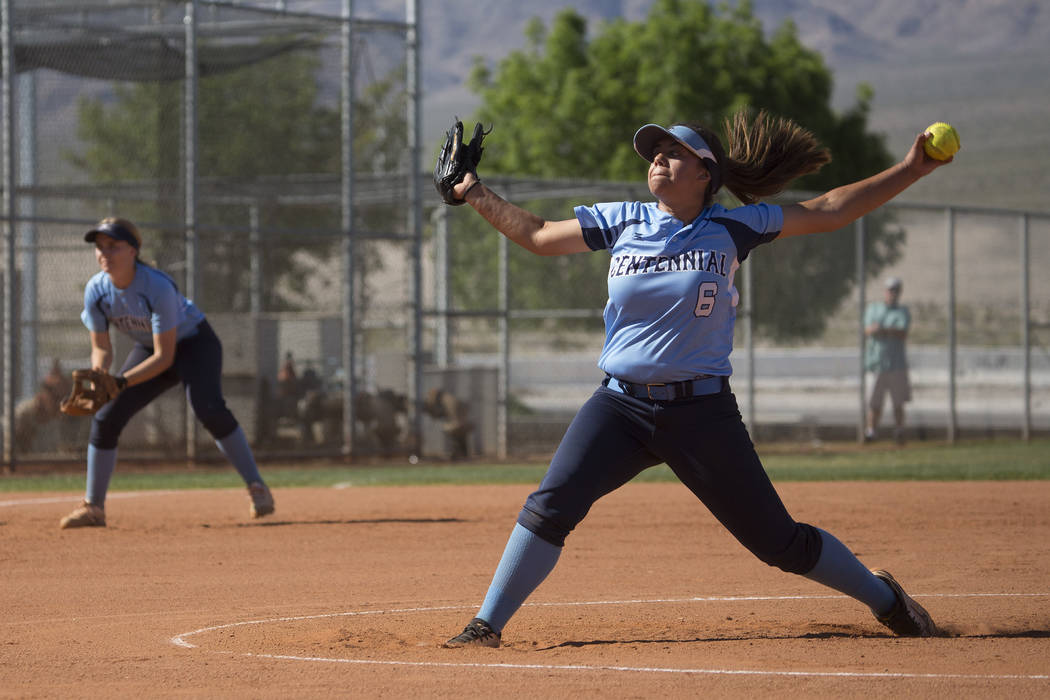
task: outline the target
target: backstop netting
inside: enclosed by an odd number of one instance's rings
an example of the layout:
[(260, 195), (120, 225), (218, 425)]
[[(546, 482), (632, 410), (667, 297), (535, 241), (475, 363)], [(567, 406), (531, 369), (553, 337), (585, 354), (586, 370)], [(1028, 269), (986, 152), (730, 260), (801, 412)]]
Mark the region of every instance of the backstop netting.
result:
[[(204, 312), (224, 343), (224, 386), (227, 402), (260, 452), (348, 452), (342, 425), (347, 357), (353, 357), (357, 431), (354, 452), (400, 452), (420, 448), (411, 432), (405, 395), (410, 390), (413, 250), (406, 21), (402, 18), (341, 18), (332, 3), (287, 2), (279, 12), (272, 5), (198, 2), (70, 3), (15, 0), (11, 3), (15, 190), (12, 205), (16, 227), (15, 450), (18, 459), (83, 454), (89, 422), (56, 413), (70, 369), (89, 364), (89, 336), (80, 319), (85, 281), (99, 269), (83, 233), (104, 216), (121, 216), (136, 222), (144, 238), (141, 258), (167, 272)], [(181, 393), (173, 390), (146, 408), (121, 435), (122, 456), (217, 456), (207, 432), (194, 429)], [(115, 371), (130, 346), (115, 332)]]

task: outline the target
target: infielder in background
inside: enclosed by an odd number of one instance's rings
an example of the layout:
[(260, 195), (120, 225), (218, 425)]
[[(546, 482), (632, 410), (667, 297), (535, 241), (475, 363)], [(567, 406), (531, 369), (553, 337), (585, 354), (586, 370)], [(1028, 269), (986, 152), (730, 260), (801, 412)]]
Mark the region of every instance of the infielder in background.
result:
[(894, 419), (894, 440), (899, 443), (904, 442), (905, 412), (904, 404), (912, 399), (905, 345), (911, 322), (910, 312), (907, 306), (900, 304), (902, 285), (900, 278), (891, 277), (886, 280), (884, 302), (871, 302), (866, 308), (864, 322), (867, 341), (865, 352), (865, 368), (874, 374), (874, 382), (870, 399), (865, 434), (866, 441), (875, 440), (886, 394), (890, 395)]
[[(435, 183), (447, 203), (467, 202), (508, 239), (539, 255), (563, 255), (598, 250), (610, 251), (605, 343), (598, 364), (608, 375), (571, 422), (538, 489), (526, 499), (477, 616), (445, 646), (499, 646), (505, 624), (557, 564), (565, 539), (597, 500), (650, 467), (664, 462), (742, 544), (763, 562), (803, 576), (857, 599), (898, 636), (930, 636), (937, 631), (931, 618), (885, 570), (869, 570), (832, 534), (791, 518), (760, 463), (728, 384), (737, 295), (733, 276), (753, 247), (784, 237), (838, 230), (878, 207), (944, 163), (924, 155), (925, 134), (918, 134), (904, 160), (883, 172), (800, 203), (782, 206), (756, 203), (784, 189), (793, 179), (821, 168), (831, 158), (810, 133), (788, 120), (739, 113), (726, 124), (730, 147), (727, 153), (715, 133), (697, 124), (645, 125), (634, 136), (634, 149), (649, 163), (648, 184), (656, 202), (618, 202), (576, 207), (573, 220), (548, 221), (505, 201), (481, 183), (474, 169), (481, 154), (480, 129), (469, 145), (458, 143), (463, 129), (457, 119), (435, 170)], [(745, 205), (730, 210), (712, 200), (723, 185)], [(449, 159), (466, 158), (466, 167), (449, 178)]]
[(59, 523), (62, 528), (105, 526), (105, 498), (116, 463), (118, 438), (131, 417), (168, 389), (182, 382), (193, 410), (246, 483), (251, 501), (249, 513), (254, 519), (274, 512), (274, 498), (260, 475), (245, 434), (227, 407), (221, 391), (222, 345), (201, 311), (180, 293), (171, 277), (138, 259), (142, 238), (134, 224), (121, 218), (105, 218), (83, 238), (94, 245), (100, 271), (86, 284), (82, 320), (90, 332), (92, 369), (108, 372), (113, 362), (110, 328), (116, 328), (136, 342), (115, 378), (119, 394), (95, 413), (92, 421), (87, 458), (87, 478), (85, 502)]

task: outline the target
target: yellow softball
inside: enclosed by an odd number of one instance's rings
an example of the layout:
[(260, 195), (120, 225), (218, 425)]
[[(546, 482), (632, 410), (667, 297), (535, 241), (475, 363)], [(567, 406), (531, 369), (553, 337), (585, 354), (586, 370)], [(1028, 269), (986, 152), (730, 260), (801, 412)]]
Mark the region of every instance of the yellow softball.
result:
[(924, 149), (927, 155), (938, 160), (946, 160), (952, 157), (960, 148), (960, 140), (957, 132), (950, 124), (943, 122), (937, 122), (928, 126), (925, 131), (929, 136), (924, 144)]

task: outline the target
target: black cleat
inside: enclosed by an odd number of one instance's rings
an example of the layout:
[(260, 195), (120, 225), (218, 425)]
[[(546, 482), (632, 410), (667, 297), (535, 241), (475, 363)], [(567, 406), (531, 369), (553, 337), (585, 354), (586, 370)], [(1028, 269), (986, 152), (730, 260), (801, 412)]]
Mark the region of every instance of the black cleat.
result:
[(457, 648), (469, 646), (476, 646), (496, 648), (500, 647), (501, 633), (494, 631), (486, 621), (480, 618), (473, 618), (460, 634), (450, 639), (442, 645), (446, 648)]
[(929, 637), (937, 634), (937, 629), (930, 615), (925, 609), (906, 594), (898, 582), (885, 570), (872, 570), (872, 574), (884, 581), (890, 586), (897, 600), (896, 604), (887, 614), (882, 616), (876, 615), (877, 620), (899, 636), (916, 637)]

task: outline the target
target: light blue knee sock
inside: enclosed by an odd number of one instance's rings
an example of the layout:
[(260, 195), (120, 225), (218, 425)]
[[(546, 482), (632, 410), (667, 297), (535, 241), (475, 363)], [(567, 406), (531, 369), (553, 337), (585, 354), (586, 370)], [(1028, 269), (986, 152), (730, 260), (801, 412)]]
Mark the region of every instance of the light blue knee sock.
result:
[(886, 583), (872, 574), (845, 545), (832, 535), (818, 528), (822, 539), (822, 550), (816, 566), (804, 576), (856, 599), (866, 605), (877, 614), (884, 614), (890, 611), (896, 602), (895, 594)]
[(114, 471), (117, 457), (117, 449), (101, 449), (89, 444), (87, 455), (87, 471), (85, 500), (103, 509), (111, 477)]
[(254, 482), (263, 482), (246, 437), (240, 425), (233, 432), (220, 440), (216, 440), (216, 444), (220, 450), (233, 465), (242, 477), (246, 484), (250, 484)]
[(519, 524), (515, 524), (484, 601), (477, 616), (489, 623), (494, 630), (501, 631), (512, 616), (554, 568), (563, 548), (547, 542)]

